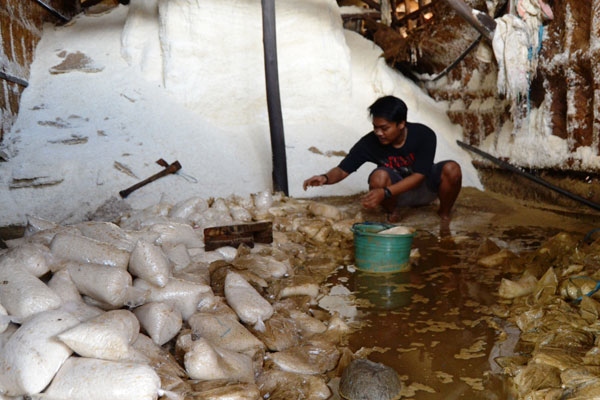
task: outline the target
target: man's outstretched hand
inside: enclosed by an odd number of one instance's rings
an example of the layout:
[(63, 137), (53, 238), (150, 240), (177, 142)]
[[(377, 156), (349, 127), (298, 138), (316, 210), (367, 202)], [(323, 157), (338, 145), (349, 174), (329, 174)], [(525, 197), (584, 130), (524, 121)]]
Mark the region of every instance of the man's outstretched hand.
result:
[(322, 175), (316, 175), (304, 181), (303, 185), (303, 189), (306, 191), (309, 186), (320, 186), (324, 185), (327, 181), (326, 177)]
[(365, 196), (361, 198), (361, 203), (363, 207), (368, 208), (375, 208), (383, 201), (385, 197), (385, 193), (383, 188), (375, 188), (377, 189), (370, 190)]

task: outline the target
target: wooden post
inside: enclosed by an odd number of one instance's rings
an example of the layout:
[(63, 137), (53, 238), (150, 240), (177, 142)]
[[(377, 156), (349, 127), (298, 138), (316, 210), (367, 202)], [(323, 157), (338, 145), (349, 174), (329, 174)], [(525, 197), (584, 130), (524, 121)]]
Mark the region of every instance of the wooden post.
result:
[(278, 73), (276, 34), (275, 7), (274, 0), (261, 0), (262, 8), (263, 35), (264, 57), (266, 84), (266, 93), (271, 139), (273, 170), (273, 181), (274, 191), (283, 191), (286, 196), (289, 196), (287, 173), (287, 166), (283, 122), (281, 106)]
[(470, 7), (462, 0), (445, 0), (448, 5), (453, 8), (455, 12), (476, 29), (490, 42), (492, 41), (496, 23), (492, 18), (482, 12), (474, 10)]
[(381, 9), (381, 21), (384, 25), (389, 26), (391, 26), (392, 18), (392, 11), (391, 7), (390, 0), (379, 0), (382, 2), (380, 3)]

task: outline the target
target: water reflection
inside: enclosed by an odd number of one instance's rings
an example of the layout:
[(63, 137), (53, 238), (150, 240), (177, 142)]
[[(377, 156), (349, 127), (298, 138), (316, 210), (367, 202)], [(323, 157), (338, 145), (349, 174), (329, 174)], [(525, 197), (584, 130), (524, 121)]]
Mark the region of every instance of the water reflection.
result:
[(350, 290), (354, 292), (357, 298), (366, 300), (372, 305), (372, 309), (377, 311), (394, 310), (409, 304), (411, 300), (412, 292), (410, 288), (411, 278), (410, 272), (387, 273), (370, 273), (357, 270), (350, 279), (349, 286)]

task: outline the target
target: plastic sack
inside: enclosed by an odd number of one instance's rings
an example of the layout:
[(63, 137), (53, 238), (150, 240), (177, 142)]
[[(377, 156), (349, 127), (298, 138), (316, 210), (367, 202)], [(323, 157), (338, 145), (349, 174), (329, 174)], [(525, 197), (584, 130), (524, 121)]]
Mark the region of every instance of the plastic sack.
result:
[(130, 344), (136, 340), (140, 327), (138, 320), (134, 314), (126, 310), (115, 310), (107, 312), (88, 321), (80, 324), (57, 335), (59, 339), (80, 356), (108, 360), (125, 360), (131, 358), (131, 351)]
[(334, 369), (340, 356), (340, 354), (336, 347), (321, 345), (317, 346), (311, 345), (302, 345), (289, 348), (285, 350), (274, 353), (269, 353), (268, 357), (282, 370), (295, 373), (312, 375), (321, 374)]
[(91, 263), (126, 269), (129, 262), (129, 252), (119, 249), (112, 245), (82, 236), (65, 233), (58, 233), (51, 242), (50, 247), (52, 254), (57, 257), (67, 260), (79, 262)]
[(156, 302), (151, 302), (135, 309), (134, 313), (141, 325), (156, 344), (162, 345), (172, 339), (180, 330), (182, 326), (182, 319), (181, 312), (169, 304)]
[(98, 301), (117, 307), (123, 306), (127, 300), (128, 290), (132, 283), (132, 278), (127, 271), (117, 268), (95, 264), (84, 264), (71, 262), (67, 264), (67, 268), (73, 281), (81, 294), (84, 294)]
[(157, 400), (160, 387), (160, 378), (150, 366), (138, 363), (109, 361), (87, 358), (81, 358), (71, 357), (64, 363), (44, 395), (44, 399), (51, 400), (143, 400)]
[(0, 333), (4, 332), (8, 327), (11, 321), (9, 316), (8, 318), (8, 314), (5, 308), (0, 304)]
[(291, 399), (299, 399), (324, 400), (330, 398), (331, 392), (324, 380), (320, 377), (308, 375), (303, 375), (274, 369), (270, 369), (262, 372), (257, 379), (257, 384), (264, 398)]
[(340, 220), (342, 218), (342, 214), (338, 208), (334, 206), (322, 203), (316, 202), (311, 202), (308, 207), (308, 209), (312, 214), (316, 216), (323, 217), (336, 221)]
[(164, 245), (169, 245), (173, 246), (182, 243), (188, 248), (193, 248), (204, 247), (204, 244), (202, 240), (190, 225), (178, 223), (171, 223), (167, 224), (155, 224), (150, 227), (150, 232), (158, 233), (159, 235), (158, 239), (156, 240), (157, 244)]
[(270, 303), (263, 298), (241, 275), (230, 271), (225, 280), (224, 292), (228, 303), (233, 309), (241, 320), (246, 323), (254, 324), (256, 329), (260, 331), (264, 331), (264, 321), (270, 318), (274, 311)]
[(179, 244), (174, 246), (163, 246), (163, 250), (167, 257), (173, 264), (173, 270), (178, 271), (184, 269), (189, 266), (191, 262), (191, 258), (187, 249), (184, 244)]
[(167, 284), (171, 270), (170, 266), (170, 262), (160, 247), (144, 241), (138, 241), (132, 251), (129, 263), (129, 270), (132, 275), (139, 277), (152, 284), (159, 287), (163, 287)]
[(156, 287), (139, 278), (134, 281), (134, 287), (149, 291), (148, 302), (163, 302), (171, 305), (180, 311), (183, 319), (187, 320), (196, 310), (200, 301), (206, 293), (211, 293), (211, 286), (198, 284), (175, 278), (171, 278), (165, 287), (161, 288)]
[(252, 357), (260, 349), (264, 348), (263, 343), (259, 340), (247, 329), (238, 321), (236, 316), (226, 313), (199, 313), (193, 315), (188, 322), (194, 334), (206, 339), (218, 346), (233, 351), (246, 354)]
[(109, 222), (87, 221), (75, 225), (76, 228), (80, 230), (83, 236), (99, 241), (110, 244), (120, 249), (130, 252), (132, 251), (135, 245), (135, 241), (125, 230), (114, 224)]
[(106, 312), (96, 306), (89, 305), (82, 301), (69, 301), (71, 302), (66, 302), (57, 310), (60, 310), (68, 312), (75, 317), (81, 322), (84, 322), (103, 314)]
[(30, 316), (40, 312), (58, 308), (62, 304), (62, 300), (56, 293), (40, 280), (27, 271), (17, 266), (13, 267), (9, 259), (3, 258), (0, 262), (0, 302), (11, 316), (23, 320)]
[(210, 344), (206, 339), (201, 338), (192, 342), (189, 349), (184, 356), (184, 363), (186, 371), (191, 379), (211, 380), (222, 379), (239, 380), (237, 381), (254, 383), (254, 373), (252, 360), (249, 356), (221, 348)]
[(168, 217), (173, 218), (188, 219), (193, 213), (205, 211), (208, 207), (206, 200), (200, 197), (191, 197), (191, 198), (181, 201), (174, 205), (169, 212)]
[(25, 229), (24, 236), (27, 237), (31, 236), (41, 231), (53, 229), (61, 227), (60, 225), (48, 220), (31, 215), (27, 215), (27, 224)]
[(7, 327), (6, 327), (4, 331), (0, 332), (0, 354), (2, 354), (2, 350), (14, 332), (18, 329), (18, 325), (10, 323)]
[(24, 322), (16, 332), (12, 334), (0, 353), (0, 392), (13, 396), (39, 393), (48, 385), (58, 370), (71, 353), (71, 349), (61, 342), (56, 340), (55, 335), (80, 323), (75, 317), (64, 311), (53, 310), (37, 314)]
[(12, 248), (5, 253), (3, 257), (10, 259), (13, 265), (18, 265), (36, 277), (39, 277), (45, 274), (49, 271), (49, 264), (52, 259), (49, 248), (39, 243), (24, 243), (22, 245)]
[(504, 278), (502, 278), (499, 289), (499, 293), (500, 297), (509, 299), (524, 296), (533, 293), (537, 285), (537, 279), (533, 276), (528, 275), (521, 277), (518, 281), (514, 281)]
[(261, 192), (254, 195), (254, 204), (257, 209), (263, 212), (267, 210), (272, 206), (273, 202), (273, 197), (270, 191), (266, 190)]
[(81, 302), (82, 298), (77, 287), (71, 279), (69, 271), (66, 269), (62, 269), (53, 274), (52, 278), (48, 282), (47, 286), (51, 289), (61, 298), (63, 302)]

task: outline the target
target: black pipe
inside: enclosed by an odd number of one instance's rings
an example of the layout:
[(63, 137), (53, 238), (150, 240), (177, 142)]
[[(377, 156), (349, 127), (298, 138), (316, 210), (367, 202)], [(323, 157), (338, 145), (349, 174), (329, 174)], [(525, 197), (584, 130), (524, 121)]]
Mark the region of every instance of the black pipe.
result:
[(19, 85), (24, 87), (28, 87), (28, 82), (20, 78), (10, 75), (7, 74), (1, 71), (0, 72), (0, 79), (3, 79)]
[(62, 14), (55, 9), (51, 7), (47, 4), (41, 0), (33, 0), (37, 3), (55, 16), (61, 19), (66, 22), (70, 22), (70, 18), (67, 17)]
[(263, 38), (267, 105), (268, 109), (271, 140), (273, 171), (273, 179), (274, 191), (283, 191), (286, 196), (289, 196), (287, 173), (287, 168), (285, 144), (278, 75), (276, 36), (275, 9), (274, 0), (261, 0), (262, 6)]
[(574, 200), (582, 203), (590, 207), (600, 211), (600, 204), (595, 203), (575, 194), (554, 185), (534, 175), (520, 169), (483, 151), (465, 143), (457, 140), (457, 144), (462, 147), (479, 155), (492, 161), (503, 168), (507, 169), (535, 182)]
[(444, 76), (455, 67), (461, 61), (469, 54), (469, 52), (473, 50), (481, 40), (484, 36), (480, 34), (477, 39), (475, 39), (461, 55), (453, 62), (437, 75), (430, 79), (419, 79), (422, 81), (429, 81), (433, 82), (438, 80)]

